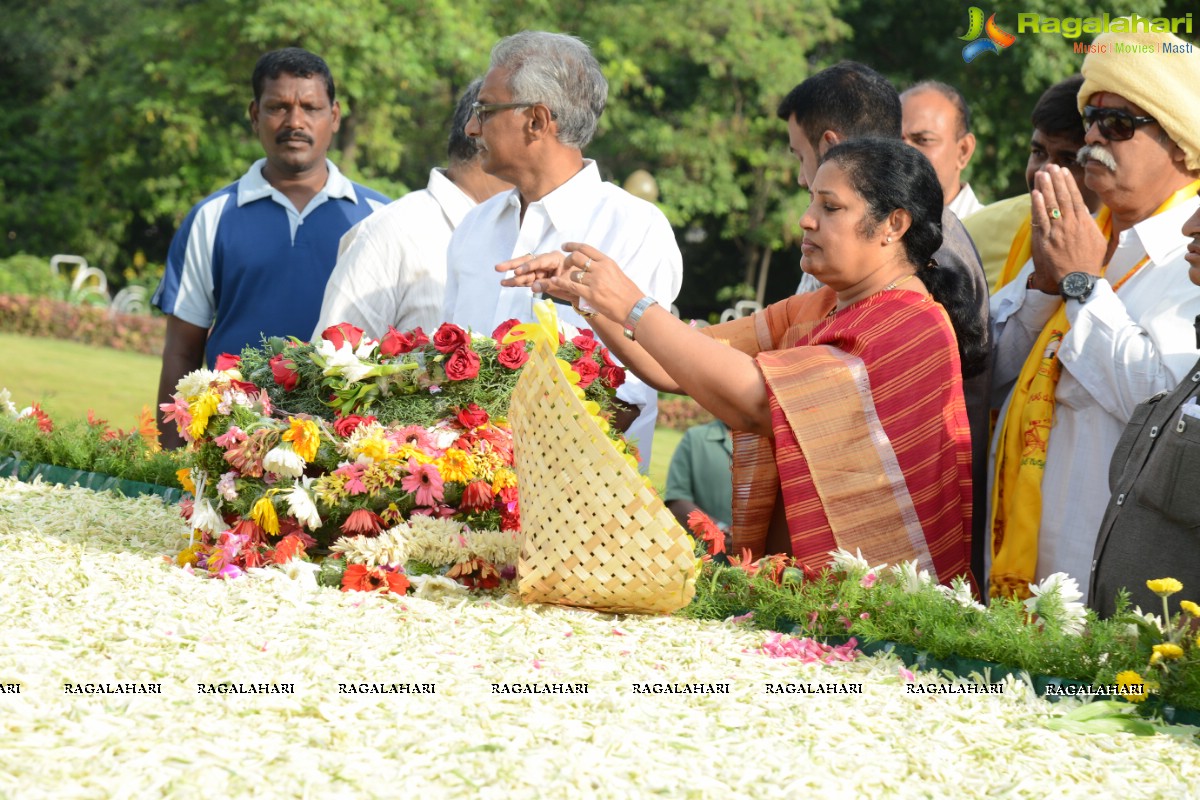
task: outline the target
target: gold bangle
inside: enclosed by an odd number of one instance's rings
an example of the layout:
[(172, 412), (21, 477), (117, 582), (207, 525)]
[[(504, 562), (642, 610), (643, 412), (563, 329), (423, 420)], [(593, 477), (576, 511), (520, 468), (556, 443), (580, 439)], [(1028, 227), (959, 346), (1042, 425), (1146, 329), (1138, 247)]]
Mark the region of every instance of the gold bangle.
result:
[(573, 310), (585, 319), (590, 319), (596, 317), (598, 312), (591, 310), (582, 309), (577, 302), (573, 302), (572, 305)]

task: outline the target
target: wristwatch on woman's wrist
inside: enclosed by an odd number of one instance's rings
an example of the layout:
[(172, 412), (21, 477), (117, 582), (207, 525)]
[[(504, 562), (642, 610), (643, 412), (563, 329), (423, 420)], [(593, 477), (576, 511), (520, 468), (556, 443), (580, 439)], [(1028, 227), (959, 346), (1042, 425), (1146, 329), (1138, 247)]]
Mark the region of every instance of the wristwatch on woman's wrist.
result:
[(650, 307), (658, 304), (651, 296), (644, 296), (634, 305), (623, 325), (623, 333), (629, 340), (634, 341), (636, 328), (645, 311)]

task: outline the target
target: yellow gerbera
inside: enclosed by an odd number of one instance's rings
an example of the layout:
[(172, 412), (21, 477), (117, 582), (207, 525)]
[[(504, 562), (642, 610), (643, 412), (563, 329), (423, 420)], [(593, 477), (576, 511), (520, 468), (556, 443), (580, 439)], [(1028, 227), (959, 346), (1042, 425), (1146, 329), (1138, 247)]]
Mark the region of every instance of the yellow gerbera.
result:
[(357, 454), (366, 456), (375, 461), (383, 461), (388, 457), (390, 450), (389, 443), (381, 437), (374, 436), (370, 437), (366, 437), (359, 441), (356, 448)]
[(435, 460), (431, 455), (416, 445), (411, 443), (405, 443), (400, 445), (395, 455), (398, 460), (406, 462), (411, 458), (415, 460), (418, 464), (429, 464), (434, 462)]
[(1143, 702), (1146, 698), (1146, 685), (1144, 680), (1140, 674), (1135, 671), (1129, 670), (1116, 674), (1116, 684), (1126, 691), (1122, 696), (1132, 702)]
[(1164, 598), (1169, 596), (1182, 590), (1183, 586), (1178, 580), (1171, 578), (1164, 578), (1160, 579), (1153, 579), (1146, 582), (1147, 587), (1153, 592), (1159, 596)]
[(1181, 601), (1180, 606), (1183, 611), (1194, 617), (1200, 617), (1200, 607), (1194, 601), (1184, 600), (1186, 601)]
[(212, 415), (216, 413), (220, 402), (220, 398), (216, 391), (209, 389), (189, 404), (189, 413), (193, 416), (188, 429), (193, 439), (198, 439), (203, 436)]
[(464, 483), (468, 482), (474, 477), (471, 460), (466, 452), (457, 448), (449, 448), (436, 463), (439, 471), (444, 481)]
[(320, 429), (316, 422), (310, 419), (299, 419), (288, 417), (289, 428), (282, 436), (282, 440), (292, 442), (294, 451), (303, 458), (305, 462), (311, 463), (316, 457), (320, 444)]
[(1152, 646), (1154, 654), (1159, 655), (1161, 659), (1168, 660), (1180, 659), (1183, 655), (1183, 650), (1179, 645), (1172, 643), (1165, 643)]
[(278, 517), (272, 501), (268, 497), (264, 496), (256, 502), (251, 511), (251, 517), (266, 533), (277, 536), (280, 530)]

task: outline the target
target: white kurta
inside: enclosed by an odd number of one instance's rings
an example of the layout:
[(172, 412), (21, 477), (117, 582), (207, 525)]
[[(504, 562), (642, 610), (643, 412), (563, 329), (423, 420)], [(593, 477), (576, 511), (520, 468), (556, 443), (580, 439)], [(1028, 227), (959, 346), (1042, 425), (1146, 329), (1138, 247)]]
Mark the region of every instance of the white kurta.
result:
[(431, 170), (427, 188), (403, 196), (354, 226), (341, 239), (337, 263), (326, 286), (321, 312), (312, 339), (316, 339), (327, 326), (349, 321), (377, 340), (387, 333), (389, 324), (402, 331), (420, 327), (430, 334), (442, 320), (446, 273), (446, 253), (452, 232), (476, 203), (436, 168)]
[[(585, 160), (584, 169), (546, 196), (528, 205), (522, 220), (518, 190), (500, 194), (484, 202), (466, 216), (452, 236), (447, 255), (448, 267), (444, 319), (486, 335), (507, 318), (531, 322), (533, 296), (528, 288), (502, 287), (495, 265), (517, 256), (558, 251), (565, 242), (587, 243), (611, 257), (645, 293), (669, 310), (682, 283), (682, 258), (671, 226), (659, 208), (601, 179), (595, 161)], [(642, 410), (626, 435), (639, 446), (642, 472), (648, 470), (657, 410), (657, 393), (630, 374), (616, 396)], [(591, 327), (566, 304), (555, 306), (561, 320), (577, 327)]]
[[(1184, 256), (1189, 239), (1181, 234), (1182, 223), (1200, 206), (1200, 199), (1193, 199), (1122, 232), (1106, 274), (1085, 302), (1068, 301), (1067, 316), (1071, 326), (1057, 353), (1063, 368), (1055, 393), (1056, 405), (1042, 484), (1042, 507), (1036, 576), (1038, 581), (1055, 572), (1065, 572), (1077, 580), (1086, 597), (1097, 535), (1109, 498), (1108, 467), (1118, 440), (1136, 405), (1154, 394), (1175, 387), (1195, 362), (1196, 336), (1193, 323), (1200, 310), (1200, 290), (1190, 282)], [(1002, 415), (1007, 412), (1008, 395), (1040, 331), (1062, 299), (1024, 287), (1034, 267), (1030, 259), (1017, 277), (992, 298), (991, 312), (996, 348), (993, 378), (994, 400), (1005, 399)], [(1151, 259), (1115, 294), (1111, 288), (1147, 254)], [(994, 481), (995, 438), (989, 483)]]

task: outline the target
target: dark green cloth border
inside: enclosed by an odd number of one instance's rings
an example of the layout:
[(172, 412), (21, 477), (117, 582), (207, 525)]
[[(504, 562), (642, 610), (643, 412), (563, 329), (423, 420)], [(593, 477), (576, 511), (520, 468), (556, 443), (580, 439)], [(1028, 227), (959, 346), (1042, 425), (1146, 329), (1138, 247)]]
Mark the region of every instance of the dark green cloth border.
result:
[(129, 481), (106, 475), (62, 467), (24, 461), (14, 456), (0, 457), (0, 477), (15, 477), (22, 481), (29, 482), (40, 476), (45, 482), (70, 486), (76, 485), (96, 491), (111, 491), (123, 496), (132, 497), (144, 495), (156, 495), (166, 503), (171, 504), (179, 502), (184, 495), (183, 490), (134, 481)]

